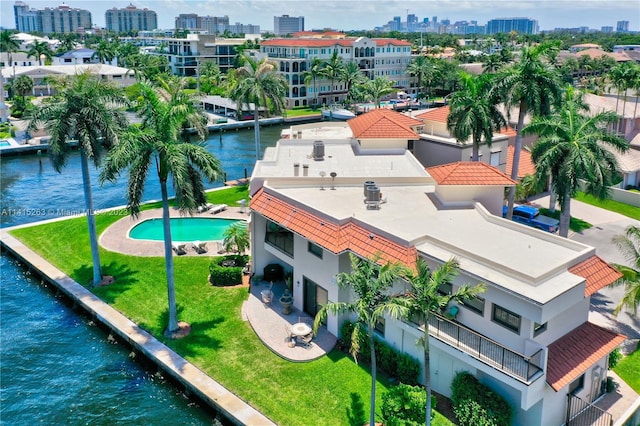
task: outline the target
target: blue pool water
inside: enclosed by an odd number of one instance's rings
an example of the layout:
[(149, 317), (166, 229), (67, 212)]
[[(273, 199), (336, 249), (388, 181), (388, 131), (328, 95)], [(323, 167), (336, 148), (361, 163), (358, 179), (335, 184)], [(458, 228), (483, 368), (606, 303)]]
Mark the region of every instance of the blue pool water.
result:
[[(231, 219), (192, 217), (186, 217), (184, 218), (171, 218), (170, 221), (172, 241), (179, 242), (207, 241), (220, 240), (224, 239), (224, 233), (230, 226), (240, 221)], [(129, 238), (140, 240), (146, 240), (163, 241), (164, 239), (162, 218), (154, 218), (143, 221), (132, 228), (129, 233)]]

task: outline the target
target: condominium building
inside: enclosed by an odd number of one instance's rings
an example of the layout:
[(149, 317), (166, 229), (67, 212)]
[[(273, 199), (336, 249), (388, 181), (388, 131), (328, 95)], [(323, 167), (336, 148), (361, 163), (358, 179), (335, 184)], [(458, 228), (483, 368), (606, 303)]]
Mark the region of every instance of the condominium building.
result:
[(527, 18), (518, 17), (514, 18), (500, 18), (489, 20), (486, 26), (486, 34), (507, 33), (515, 31), (521, 34), (538, 34), (539, 30), (538, 21), (533, 19)]
[(128, 6), (120, 9), (115, 8), (107, 10), (105, 13), (106, 29), (115, 33), (157, 29), (157, 16), (156, 12), (145, 8), (140, 10), (132, 4)]
[(41, 18), (38, 10), (34, 9), (30, 9), (28, 5), (18, 0), (14, 5), (14, 10), (15, 28), (20, 32), (33, 32), (40, 31), (42, 27)]
[(175, 18), (175, 27), (177, 30), (182, 29), (186, 29), (194, 31), (204, 32), (207, 34), (220, 34), (224, 32), (225, 27), (229, 25), (229, 18), (227, 15), (219, 17), (215, 16), (200, 16), (196, 14), (181, 14)]
[(274, 33), (276, 36), (292, 34), (297, 32), (304, 31), (304, 17), (292, 17), (288, 15), (284, 15), (280, 16), (274, 16)]
[(59, 6), (55, 8), (45, 8), (40, 10), (34, 9), (30, 9), (26, 3), (18, 1), (14, 5), (14, 16), (16, 28), (19, 32), (41, 32), (46, 34), (55, 33), (64, 33), (79, 32), (92, 27), (92, 19), (91, 14), (88, 10), (77, 8), (73, 8), (63, 3)]
[[(478, 298), (431, 313), (427, 322), (420, 317), (397, 319), (387, 316), (376, 325), (375, 337), (422, 361), (423, 349), (418, 343), (427, 327), (430, 347), (431, 385), (435, 391), (451, 397), (451, 382), (457, 372), (467, 371), (506, 399), (513, 409), (512, 424), (533, 426), (568, 424), (604, 392), (609, 353), (626, 338), (587, 321), (591, 295), (620, 277), (619, 273), (596, 255), (595, 248), (501, 218), (504, 189), (516, 183), (489, 164), (478, 162), (457, 162), (425, 169), (407, 150), (386, 149), (379, 143), (368, 149), (356, 139), (326, 140), (313, 139), (280, 140), (275, 147), (266, 149), (262, 160), (257, 162), (250, 182), (251, 206), (250, 232), (253, 270), (260, 274), (268, 265), (277, 264), (292, 275), (294, 307), (312, 317), (328, 302), (353, 302), (355, 296), (351, 289), (338, 287), (336, 275), (351, 272), (350, 255), (413, 266), (420, 258), (433, 270), (454, 257), (460, 263), (460, 274), (438, 290), (447, 294), (466, 284), (484, 283), (487, 289)], [(355, 318), (349, 314), (329, 315), (325, 325), (328, 332), (338, 336), (343, 322)], [(406, 293), (410, 288), (408, 282), (398, 279), (389, 294)]]
[(342, 101), (346, 98), (348, 89), (344, 82), (320, 77), (305, 84), (305, 72), (310, 69), (311, 62), (316, 58), (322, 61), (329, 61), (335, 51), (343, 62), (356, 62), (366, 78), (386, 77), (393, 82), (394, 87), (401, 89), (410, 88), (410, 79), (405, 71), (411, 60), (411, 43), (395, 39), (358, 37), (347, 37), (340, 33), (305, 33), (300, 37), (268, 39), (261, 42), (259, 56), (266, 57), (278, 64), (278, 68), (289, 84), (289, 92), (286, 98), (288, 107), (322, 104), (326, 105)]
[(625, 20), (621, 20), (623, 21), (617, 21), (616, 26), (616, 31), (619, 32), (629, 32), (629, 21)]

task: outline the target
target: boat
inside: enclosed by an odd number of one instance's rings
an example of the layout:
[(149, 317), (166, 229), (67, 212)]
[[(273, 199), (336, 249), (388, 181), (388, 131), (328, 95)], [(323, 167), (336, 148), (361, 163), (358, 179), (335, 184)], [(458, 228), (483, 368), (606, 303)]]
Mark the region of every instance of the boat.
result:
[(336, 120), (348, 120), (355, 117), (354, 113), (338, 105), (335, 104), (323, 109), (322, 114), (323, 119)]

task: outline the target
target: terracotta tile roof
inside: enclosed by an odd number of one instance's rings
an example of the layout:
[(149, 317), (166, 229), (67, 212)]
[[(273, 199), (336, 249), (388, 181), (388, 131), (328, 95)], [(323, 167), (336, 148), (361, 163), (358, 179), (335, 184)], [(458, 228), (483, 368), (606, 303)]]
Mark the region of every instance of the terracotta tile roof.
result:
[(590, 296), (599, 290), (611, 284), (623, 276), (623, 275), (597, 255), (596, 254), (583, 262), (568, 269), (569, 272), (584, 278), (586, 279), (585, 297)]
[(546, 379), (548, 384), (557, 392), (575, 380), (598, 361), (604, 357), (625, 340), (626, 336), (612, 332), (589, 322), (586, 322), (552, 343), (548, 347), (548, 355)]
[(419, 139), (419, 136), (409, 127), (423, 124), (422, 122), (398, 112), (387, 109), (375, 109), (347, 121), (355, 138), (394, 138)]
[(411, 43), (407, 41), (390, 38), (375, 38), (373, 39), (372, 39), (377, 45), (382, 46), (386, 45), (403, 46), (412, 46), (412, 44)]
[(353, 45), (353, 39), (325, 39), (303, 38), (298, 39), (273, 39), (261, 41), (261, 46), (276, 46), (311, 47), (329, 47), (339, 45), (348, 47)]
[(337, 224), (312, 213), (301, 207), (289, 203), (261, 189), (251, 198), (250, 207), (258, 213), (336, 254), (349, 250), (364, 258), (371, 258), (379, 254), (382, 261), (399, 262), (409, 267), (413, 267), (417, 258), (417, 249), (413, 246), (404, 246), (389, 239), (373, 230), (364, 227), (350, 219), (345, 224)]
[[(528, 150), (522, 149), (520, 154), (520, 158), (517, 177), (519, 179), (525, 176), (529, 175), (533, 175), (535, 172), (535, 165), (532, 159), (531, 154)], [(509, 176), (511, 176), (513, 161), (514, 152), (515, 148), (510, 145), (507, 148), (506, 169), (505, 173)]]
[(512, 127), (510, 126), (508, 126), (503, 128), (498, 131), (499, 134), (504, 135), (510, 137), (515, 137), (517, 134), (516, 130)]
[(445, 106), (438, 108), (416, 115), (415, 117), (423, 120), (424, 121), (432, 121), (446, 123), (450, 110), (449, 105), (445, 105)]
[(457, 162), (448, 164), (426, 168), (427, 172), (434, 178), (439, 185), (489, 185), (512, 186), (517, 183), (496, 168), (484, 162)]

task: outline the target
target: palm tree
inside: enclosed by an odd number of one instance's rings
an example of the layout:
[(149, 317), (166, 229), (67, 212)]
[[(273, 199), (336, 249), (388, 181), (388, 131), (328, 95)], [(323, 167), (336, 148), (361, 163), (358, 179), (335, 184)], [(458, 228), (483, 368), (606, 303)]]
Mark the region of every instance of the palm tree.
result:
[(338, 80), (342, 72), (343, 66), (344, 68), (343, 58), (338, 55), (337, 50), (334, 50), (330, 59), (323, 64), (322, 69), (322, 75), (326, 78), (330, 80), (330, 103), (334, 102), (333, 98), (334, 88), (334, 82)]
[(370, 426), (374, 425), (375, 420), (376, 364), (374, 330), (377, 321), (387, 315), (393, 318), (399, 318), (404, 316), (408, 313), (402, 297), (389, 295), (388, 293), (393, 283), (403, 275), (405, 268), (398, 263), (390, 263), (380, 264), (380, 258), (364, 259), (350, 253), (352, 271), (348, 273), (341, 273), (337, 275), (337, 285), (343, 289), (350, 289), (356, 296), (349, 302), (331, 302), (324, 305), (316, 315), (314, 323), (314, 332), (316, 332), (329, 313), (333, 314), (354, 313), (357, 317), (351, 336), (342, 336), (351, 340), (351, 353), (356, 363), (361, 341), (368, 337), (370, 351), (371, 373)]
[(492, 54), (485, 57), (483, 64), (483, 73), (487, 73), (489, 74), (494, 73), (501, 68), (504, 64), (501, 58), (498, 54)]
[(28, 75), (24, 74), (19, 76), (13, 81), (12, 86), (13, 91), (18, 95), (21, 96), (22, 101), (22, 105), (25, 106), (26, 102), (26, 95), (33, 90), (34, 84), (32, 79)]
[(276, 115), (282, 112), (285, 106), (285, 98), (288, 88), (286, 80), (277, 72), (278, 68), (276, 63), (269, 61), (265, 58), (259, 61), (247, 56), (242, 56), (243, 65), (236, 70), (236, 82), (234, 86), (231, 90), (231, 98), (236, 102), (238, 112), (241, 113), (244, 105), (254, 105), (254, 128), (256, 156), (256, 161), (259, 161), (260, 149), (260, 137), (259, 110), (260, 106), (264, 106), (268, 115), (270, 105)]
[(98, 44), (95, 49), (95, 51), (92, 56), (92, 59), (95, 58), (101, 63), (104, 64), (113, 60), (115, 56), (114, 45), (106, 39), (102, 39)]
[(364, 87), (365, 91), (370, 98), (375, 103), (378, 108), (380, 107), (381, 99), (384, 96), (393, 92), (394, 90), (393, 86), (393, 82), (386, 77), (377, 77), (373, 80), (367, 81)]
[[(623, 100), (623, 108), (621, 118), (619, 125), (621, 126), (624, 120), (626, 109), (627, 92), (629, 88), (633, 88), (635, 83), (638, 78), (638, 66), (630, 61), (628, 62), (624, 62), (613, 68), (610, 75), (613, 84), (617, 90), (616, 103), (616, 114), (618, 110), (618, 103), (620, 95), (620, 92), (624, 91)], [(624, 132), (624, 129), (619, 128), (618, 131)]]
[(496, 104), (492, 102), (488, 95), (491, 79), (485, 75), (475, 77), (462, 71), (460, 80), (461, 90), (454, 92), (450, 99), (450, 112), (447, 119), (447, 128), (459, 143), (466, 144), (471, 136), (473, 147), (472, 161), (479, 161), (479, 148), (484, 136), (484, 142), (490, 147), (492, 143), (493, 131), (498, 130), (506, 126), (506, 122)]
[[(497, 75), (490, 93), (490, 97), (504, 101), (509, 119), (511, 108), (515, 106), (519, 108), (511, 178), (517, 180), (522, 144), (522, 131), (525, 117), (528, 113), (545, 116), (551, 112), (552, 105), (557, 104), (561, 98), (561, 86), (559, 76), (554, 67), (542, 61), (542, 57), (552, 46), (543, 43), (537, 46), (523, 48), (518, 62), (502, 69)], [(515, 186), (509, 188), (507, 218), (511, 219), (512, 215), (515, 196)]]
[(436, 81), (441, 78), (441, 72), (436, 61), (431, 58), (422, 56), (419, 56), (411, 62), (407, 68), (407, 73), (412, 76), (418, 79), (418, 90), (424, 90), (424, 96), (429, 97), (429, 89), (433, 84)]
[(42, 65), (42, 57), (44, 56), (46, 60), (51, 60), (53, 53), (48, 43), (35, 40), (29, 48), (27, 52), (27, 57), (32, 57), (37, 58), (39, 65)]
[(317, 79), (323, 75), (322, 72), (323, 63), (318, 57), (314, 57), (310, 62), (309, 69), (303, 72), (302, 77), (304, 80), (304, 84), (308, 86), (308, 85), (313, 84), (314, 101), (314, 105), (318, 105), (318, 101), (316, 85)]
[(206, 120), (201, 109), (197, 108), (194, 98), (183, 90), (184, 81), (176, 78), (159, 79), (155, 81), (158, 86), (153, 86), (147, 81), (141, 82), (138, 104), (138, 112), (142, 119), (141, 126), (131, 126), (121, 139), (108, 154), (100, 178), (101, 182), (117, 180), (121, 172), (127, 170), (128, 176), (127, 204), (133, 216), (138, 216), (145, 185), (149, 172), (154, 165), (160, 182), (162, 201), (164, 241), (168, 296), (169, 318), (165, 336), (172, 338), (180, 336), (181, 327), (177, 319), (177, 312), (167, 182), (172, 178), (178, 209), (183, 213), (192, 213), (197, 207), (206, 203), (203, 181), (203, 176), (211, 182), (223, 174), (219, 161), (201, 145), (197, 143), (182, 143), (182, 136), (186, 128), (194, 129), (202, 141), (206, 134)]
[(102, 156), (102, 146), (109, 146), (117, 142), (120, 134), (127, 124), (123, 109), (127, 104), (122, 88), (93, 76), (88, 71), (62, 80), (53, 81), (59, 91), (50, 102), (44, 103), (34, 109), (28, 127), (31, 132), (43, 125), (50, 137), (48, 152), (55, 170), (59, 173), (65, 167), (71, 149), (67, 141), (76, 140), (79, 144), (84, 193), (93, 265), (93, 285), (100, 285), (102, 276), (92, 196), (91, 181), (89, 173), (89, 159), (98, 167)]
[(76, 47), (77, 43), (78, 35), (73, 33), (62, 34), (60, 40), (60, 44), (58, 48), (58, 52), (61, 53), (67, 52), (72, 50)]
[(431, 419), (431, 389), (429, 343), (429, 317), (432, 312), (442, 312), (452, 300), (459, 303), (474, 298), (485, 290), (485, 286), (481, 284), (471, 287), (464, 285), (458, 288), (455, 292), (444, 294), (440, 291), (443, 285), (450, 285), (458, 275), (460, 266), (458, 261), (454, 257), (432, 272), (427, 263), (419, 257), (416, 262), (415, 273), (409, 274), (407, 278), (411, 286), (411, 290), (407, 295), (410, 316), (418, 318), (423, 327), (423, 335), (420, 341), (424, 351), (424, 360), (423, 379), (427, 394), (427, 400), (425, 410), (425, 418), (426, 426), (430, 425)]
[(522, 130), (522, 134), (535, 134), (540, 137), (532, 149), (532, 159), (536, 166), (536, 173), (539, 180), (545, 179), (549, 176), (553, 182), (552, 189), (556, 194), (561, 210), (559, 232), (561, 236), (568, 237), (571, 197), (579, 191), (580, 180), (586, 181), (585, 192), (602, 199), (607, 197), (614, 178), (619, 166), (610, 148), (623, 152), (629, 148), (628, 143), (622, 138), (610, 132), (606, 127), (616, 122), (618, 116), (612, 112), (602, 112), (590, 115), (580, 93), (571, 86), (566, 89), (563, 103), (548, 117), (535, 117), (531, 123)]
[(631, 266), (616, 264), (612, 265), (624, 276), (614, 285), (625, 285), (625, 294), (620, 302), (613, 311), (614, 315), (618, 315), (624, 307), (636, 316), (640, 302), (640, 227), (631, 225), (625, 229), (625, 235), (619, 235), (613, 238), (614, 242), (629, 262)]
[(347, 92), (347, 99), (352, 99), (352, 89), (359, 83), (366, 81), (366, 78), (356, 62), (347, 62), (342, 69), (339, 78), (345, 85)]
[(223, 236), (223, 247), (226, 252), (235, 252), (242, 255), (249, 247), (250, 243), (249, 234), (247, 229), (247, 225), (244, 221), (240, 221), (233, 224), (226, 229)]
[(18, 51), (20, 47), (20, 43), (14, 34), (7, 30), (2, 30), (0, 33), (0, 52), (8, 52), (8, 67), (13, 65), (12, 57), (12, 53)]

